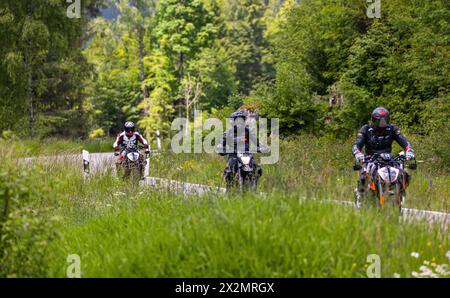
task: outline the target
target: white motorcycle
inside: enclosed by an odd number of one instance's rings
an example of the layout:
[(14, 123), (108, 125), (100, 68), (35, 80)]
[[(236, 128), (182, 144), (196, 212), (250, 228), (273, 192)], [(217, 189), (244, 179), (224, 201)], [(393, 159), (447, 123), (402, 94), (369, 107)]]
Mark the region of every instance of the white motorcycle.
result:
[(121, 169), (118, 169), (118, 171), (121, 171), (123, 179), (125, 180), (130, 178), (134, 181), (138, 181), (143, 178), (144, 170), (147, 162), (143, 155), (139, 150), (139, 147), (130, 142), (125, 148), (122, 153), (123, 159), (121, 165)]
[[(408, 175), (405, 169), (406, 157), (403, 151), (395, 157), (388, 153), (375, 154), (371, 156), (367, 156), (365, 162), (367, 166), (365, 173), (366, 177), (366, 188), (364, 192), (367, 195), (360, 197), (357, 192), (355, 204), (358, 209), (365, 203), (372, 203), (369, 201), (376, 201), (378, 207), (391, 207), (398, 208), (401, 213), (405, 199), (407, 184), (407, 177)], [(417, 166), (415, 158), (408, 166), (409, 169), (415, 170)], [(361, 170), (363, 166), (355, 165), (354, 170)]]

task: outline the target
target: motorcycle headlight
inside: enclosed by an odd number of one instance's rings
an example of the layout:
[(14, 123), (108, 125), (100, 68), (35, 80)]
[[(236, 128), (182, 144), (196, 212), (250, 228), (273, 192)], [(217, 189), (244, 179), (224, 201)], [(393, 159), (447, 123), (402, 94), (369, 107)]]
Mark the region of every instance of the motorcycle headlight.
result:
[(395, 182), (398, 178), (399, 174), (400, 171), (397, 169), (393, 167), (384, 167), (380, 169), (379, 168), (378, 173), (379, 177), (383, 180), (382, 181), (390, 184)]
[(138, 160), (139, 158), (139, 154), (134, 152), (132, 153), (128, 153), (127, 155), (128, 159), (134, 162)]
[(244, 156), (240, 157), (241, 160), (244, 165), (249, 165), (251, 160), (251, 157), (249, 156)]

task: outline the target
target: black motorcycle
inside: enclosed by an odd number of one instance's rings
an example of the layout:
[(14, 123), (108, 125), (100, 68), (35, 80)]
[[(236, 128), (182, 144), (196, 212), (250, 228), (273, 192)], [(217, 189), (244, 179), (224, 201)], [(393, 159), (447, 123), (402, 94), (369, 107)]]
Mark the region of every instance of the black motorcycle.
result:
[(261, 175), (261, 168), (257, 164), (255, 159), (251, 153), (247, 152), (244, 152), (235, 154), (235, 159), (237, 164), (235, 168), (234, 166), (231, 173), (230, 173), (232, 181), (229, 181), (230, 177), (226, 178), (229, 180), (227, 182), (228, 186), (232, 186), (238, 187), (240, 192), (248, 191), (253, 190), (255, 193), (257, 189), (258, 180)]
[[(229, 155), (229, 161), (227, 166), (224, 171), (224, 176), (227, 186), (227, 190), (239, 189), (240, 192), (243, 192), (252, 190), (256, 193), (259, 178), (262, 174), (262, 168), (257, 164), (253, 155), (250, 151), (249, 144), (245, 138), (246, 137), (234, 137), (232, 144), (235, 147), (228, 146), (224, 148), (221, 143), (216, 149), (220, 155)], [(269, 152), (269, 149), (265, 146), (261, 145), (257, 148), (257, 152)]]

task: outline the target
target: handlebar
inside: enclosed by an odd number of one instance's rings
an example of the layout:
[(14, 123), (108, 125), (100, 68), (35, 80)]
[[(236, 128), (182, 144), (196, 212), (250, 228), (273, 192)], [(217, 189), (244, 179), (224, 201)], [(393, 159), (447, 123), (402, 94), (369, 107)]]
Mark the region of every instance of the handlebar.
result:
[[(410, 160), (407, 160), (405, 155), (401, 154), (399, 154), (396, 156), (388, 160), (385, 160), (381, 158), (382, 153), (376, 153), (372, 155), (366, 155), (363, 163), (367, 163), (372, 162), (370, 163), (387, 164), (400, 163), (404, 164), (409, 161), (415, 161), (407, 166), (411, 169), (413, 170), (417, 169), (417, 162), (415, 158)], [(353, 167), (355, 171), (358, 171), (362, 169), (362, 165), (355, 162), (354, 167)]]

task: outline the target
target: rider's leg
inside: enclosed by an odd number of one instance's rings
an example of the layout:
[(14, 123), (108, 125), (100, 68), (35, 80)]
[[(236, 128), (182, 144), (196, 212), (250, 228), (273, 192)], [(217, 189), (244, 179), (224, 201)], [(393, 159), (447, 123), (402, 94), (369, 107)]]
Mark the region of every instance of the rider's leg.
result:
[(367, 190), (367, 170), (368, 172), (367, 164), (363, 164), (360, 174), (360, 178), (359, 178), (357, 187), (355, 190), (355, 192), (358, 205), (359, 204), (361, 203), (362, 198), (365, 194)]
[(225, 179), (228, 184), (231, 184), (233, 180), (233, 176), (234, 174), (237, 170), (237, 160), (236, 156), (230, 155), (229, 154), (226, 167), (224, 171), (224, 175)]
[(360, 177), (358, 181), (358, 191), (362, 193), (364, 193), (367, 187), (367, 176), (366, 171), (361, 171)]
[(256, 163), (256, 161), (253, 161), (253, 166), (255, 170), (256, 175), (258, 178), (261, 177), (263, 173), (262, 168), (261, 166)]
[(116, 173), (118, 173), (120, 168), (122, 164), (124, 159), (122, 155), (123, 154), (120, 154), (116, 161), (115, 165), (116, 167)]
[(146, 178), (144, 176), (144, 174), (146, 164), (146, 162), (143, 155), (140, 155), (140, 159), (139, 166), (141, 168), (139, 168), (141, 180), (142, 179)]
[(117, 176), (121, 175), (119, 173), (122, 169), (123, 171), (123, 164), (125, 163), (126, 151), (122, 148), (116, 161), (116, 174)]
[(411, 177), (407, 171), (404, 172), (406, 181), (406, 186), (409, 186), (409, 183), (411, 179)]

